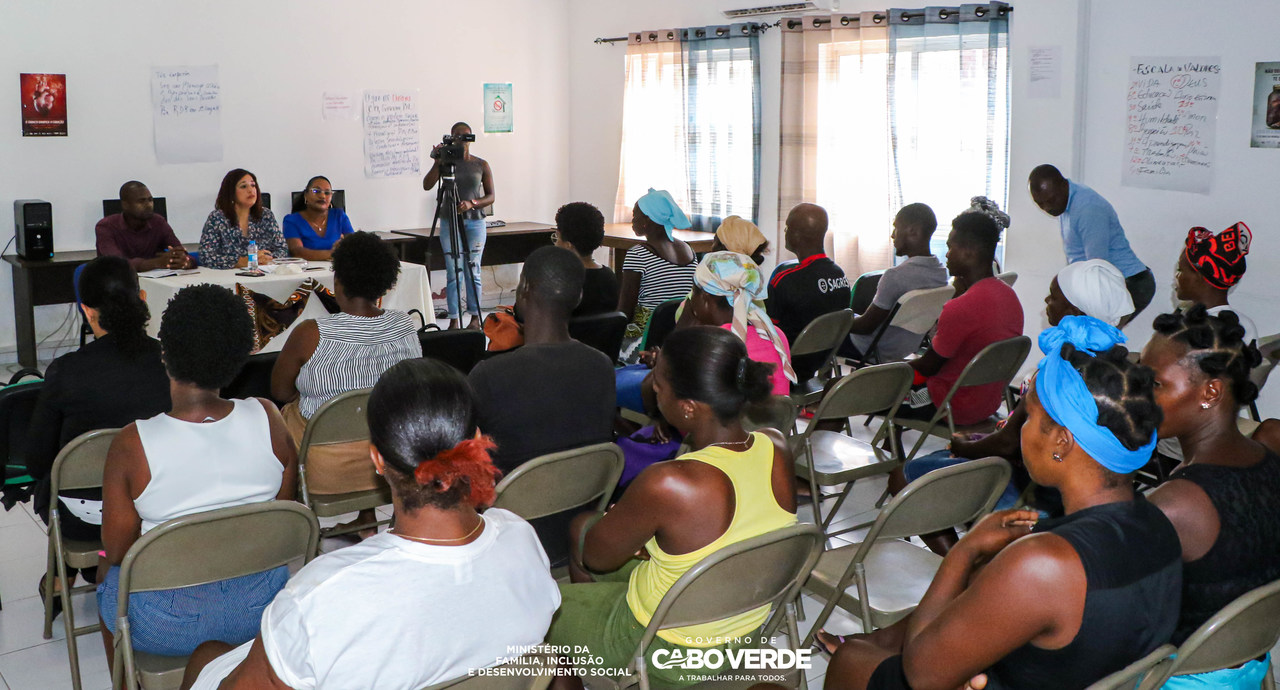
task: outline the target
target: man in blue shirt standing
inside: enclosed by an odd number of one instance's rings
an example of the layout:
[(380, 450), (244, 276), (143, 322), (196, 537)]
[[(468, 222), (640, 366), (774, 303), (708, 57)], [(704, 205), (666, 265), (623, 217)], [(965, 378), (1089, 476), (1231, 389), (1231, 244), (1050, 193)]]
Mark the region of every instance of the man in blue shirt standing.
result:
[(1143, 311), (1153, 298), (1155, 291), (1155, 279), (1149, 268), (1139, 260), (1129, 245), (1115, 210), (1109, 202), (1089, 187), (1067, 180), (1055, 166), (1044, 164), (1032, 169), (1029, 178), (1030, 192), (1034, 202), (1046, 213), (1059, 218), (1064, 248), (1069, 263), (1093, 259), (1103, 259), (1115, 266), (1125, 277), (1126, 286), (1132, 297), (1135, 311), (1119, 323), (1122, 327)]

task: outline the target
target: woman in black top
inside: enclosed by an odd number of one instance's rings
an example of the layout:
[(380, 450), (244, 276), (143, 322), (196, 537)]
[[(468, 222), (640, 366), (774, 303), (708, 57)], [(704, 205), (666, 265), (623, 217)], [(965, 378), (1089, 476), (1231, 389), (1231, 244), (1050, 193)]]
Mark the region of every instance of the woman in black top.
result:
[(1171, 519), (1181, 540), (1184, 580), (1181, 614), (1172, 642), (1178, 645), (1222, 607), (1254, 588), (1280, 578), (1280, 517), (1275, 508), (1280, 502), (1280, 456), (1240, 432), (1236, 421), (1240, 408), (1257, 397), (1258, 387), (1249, 380), (1249, 371), (1262, 360), (1256, 348), (1243, 342), (1245, 332), (1235, 312), (1223, 311), (1213, 317), (1200, 304), (1184, 312), (1158, 316), (1153, 323), (1156, 333), (1143, 351), (1142, 362), (1155, 369), (1158, 402), (1165, 413), (1159, 436), (1178, 439), (1183, 449), (1183, 463), (1171, 474), (1171, 479), (1151, 494), (1151, 500)]
[(556, 246), (572, 250), (577, 254), (586, 269), (581, 300), (572, 314), (575, 317), (616, 311), (618, 302), (618, 281), (612, 269), (596, 262), (592, 256), (593, 252), (601, 246), (604, 235), (604, 219), (600, 211), (593, 205), (583, 202), (572, 202), (559, 208), (555, 217), (557, 229), (555, 237)]
[[(98, 429), (122, 427), (137, 420), (151, 417), (170, 409), (169, 382), (162, 362), (159, 342), (145, 334), (149, 311), (141, 296), (136, 273), (124, 258), (104, 255), (86, 265), (78, 281), (81, 307), (96, 338), (81, 348), (60, 357), (49, 365), (28, 433), (26, 455), (31, 475), (40, 480), (34, 499), (36, 512), (49, 523), (49, 475), (60, 448), (81, 434)], [(62, 530), (67, 539), (97, 540), (101, 532), (101, 490), (91, 489), (65, 492), (59, 499)]]
[(826, 688), (931, 688), (954, 690), (979, 673), (985, 676), (985, 687), (1035, 690), (1078, 689), (1120, 669), (1166, 642), (1176, 623), (1181, 581), (1178, 534), (1159, 510), (1133, 492), (1129, 474), (1147, 461), (1153, 449), (1161, 410), (1154, 404), (1152, 371), (1127, 361), (1121, 332), (1091, 317), (1066, 317), (1061, 326), (1042, 332), (1040, 343), (1046, 353), (1026, 399), (1028, 419), (1022, 428), (1022, 455), (1033, 480), (1062, 492), (1066, 516), (1037, 522), (1036, 511), (1000, 511), (981, 521), (947, 554), (922, 601), (911, 615), (897, 624), (841, 645), (826, 675)]

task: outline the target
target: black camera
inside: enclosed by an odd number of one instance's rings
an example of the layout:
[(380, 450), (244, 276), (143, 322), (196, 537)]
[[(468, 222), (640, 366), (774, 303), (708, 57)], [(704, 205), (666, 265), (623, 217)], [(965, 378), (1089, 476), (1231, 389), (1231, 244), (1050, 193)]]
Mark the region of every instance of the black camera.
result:
[(459, 135), (445, 135), (442, 139), (442, 144), (431, 151), (430, 156), (438, 161), (443, 165), (452, 164), (464, 158), (465, 154), (464, 143), (476, 141), (474, 133)]

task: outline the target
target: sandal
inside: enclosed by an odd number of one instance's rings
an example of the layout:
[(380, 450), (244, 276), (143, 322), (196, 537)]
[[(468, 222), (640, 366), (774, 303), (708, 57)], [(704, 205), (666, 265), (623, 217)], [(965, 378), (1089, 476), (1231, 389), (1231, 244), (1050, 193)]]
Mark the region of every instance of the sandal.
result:
[[(53, 591), (54, 598), (52, 604), (52, 608), (53, 614), (51, 620), (55, 619), (62, 613), (63, 607), (62, 599), (60, 595), (60, 591)], [(38, 592), (43, 604), (47, 604), (46, 595), (46, 582), (47, 574), (41, 576), (38, 585)]]
[(835, 651), (847, 641), (849, 641), (854, 636), (848, 636), (833, 634), (823, 630), (819, 630), (815, 635), (812, 647), (816, 652), (825, 654), (828, 656), (834, 655)]

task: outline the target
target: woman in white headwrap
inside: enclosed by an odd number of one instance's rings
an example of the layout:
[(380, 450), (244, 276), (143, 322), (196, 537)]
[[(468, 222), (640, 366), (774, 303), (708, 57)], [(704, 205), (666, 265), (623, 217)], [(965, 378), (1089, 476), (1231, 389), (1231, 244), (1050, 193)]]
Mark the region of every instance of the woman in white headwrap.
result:
[(1123, 275), (1115, 266), (1103, 259), (1093, 259), (1070, 264), (1061, 270), (1051, 282), (1046, 301), (1046, 315), (1051, 326), (1057, 325), (1065, 315), (1087, 315), (1117, 327), (1122, 319), (1133, 312), (1134, 306), (1125, 284)]

